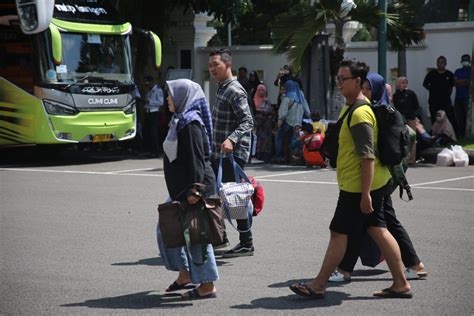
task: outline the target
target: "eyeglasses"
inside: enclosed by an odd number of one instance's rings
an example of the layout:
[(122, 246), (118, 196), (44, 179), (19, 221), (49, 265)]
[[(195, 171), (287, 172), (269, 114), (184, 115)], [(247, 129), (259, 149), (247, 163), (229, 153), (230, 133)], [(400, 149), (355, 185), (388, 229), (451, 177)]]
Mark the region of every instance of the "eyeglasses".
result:
[(346, 80), (351, 79), (355, 79), (358, 78), (353, 76), (349, 77), (343, 77), (339, 75), (337, 75), (336, 78), (337, 81), (340, 82), (344, 82)]

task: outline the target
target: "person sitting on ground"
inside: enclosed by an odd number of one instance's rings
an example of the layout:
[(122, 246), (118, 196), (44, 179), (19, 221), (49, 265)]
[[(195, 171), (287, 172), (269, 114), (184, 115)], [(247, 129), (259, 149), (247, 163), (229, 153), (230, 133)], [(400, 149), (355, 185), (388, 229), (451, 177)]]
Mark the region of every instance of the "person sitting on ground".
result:
[(325, 138), (322, 132), (321, 128), (318, 128), (313, 132), (311, 125), (306, 125), (302, 127), (306, 130), (306, 134), (303, 141), (304, 144), (303, 149), (303, 156), (307, 167), (319, 166), (320, 167), (326, 167), (325, 161), (321, 154), (319, 150), (323, 143)]
[(455, 144), (457, 140), (455, 132), (453, 127), (446, 115), (445, 111), (440, 110), (436, 112), (436, 119), (432, 126), (431, 131), (432, 136), (434, 140), (434, 144), (441, 146), (445, 146)]
[(298, 165), (302, 163), (303, 161), (303, 146), (304, 142), (303, 141), (307, 133), (307, 132), (303, 130), (301, 125), (296, 125), (294, 129), (294, 132), (290, 142), (290, 147), (291, 157), (290, 162), (293, 164)]
[(322, 121), (321, 123), (321, 116), (318, 111), (311, 113), (311, 120), (314, 122), (312, 123), (313, 129), (313, 133), (316, 133), (318, 129), (323, 137), (325, 136), (326, 126)]

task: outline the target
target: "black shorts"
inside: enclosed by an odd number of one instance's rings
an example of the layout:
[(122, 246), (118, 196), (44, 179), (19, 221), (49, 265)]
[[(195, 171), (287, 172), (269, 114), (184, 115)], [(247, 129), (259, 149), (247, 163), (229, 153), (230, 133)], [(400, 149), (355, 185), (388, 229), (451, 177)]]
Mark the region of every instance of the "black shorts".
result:
[(335, 213), (330, 225), (330, 230), (344, 235), (358, 234), (364, 231), (369, 227), (386, 227), (383, 209), (383, 198), (387, 191), (386, 185), (378, 190), (371, 191), (372, 206), (374, 210), (371, 214), (363, 214), (360, 209), (361, 193), (353, 193), (342, 191), (340, 191)]

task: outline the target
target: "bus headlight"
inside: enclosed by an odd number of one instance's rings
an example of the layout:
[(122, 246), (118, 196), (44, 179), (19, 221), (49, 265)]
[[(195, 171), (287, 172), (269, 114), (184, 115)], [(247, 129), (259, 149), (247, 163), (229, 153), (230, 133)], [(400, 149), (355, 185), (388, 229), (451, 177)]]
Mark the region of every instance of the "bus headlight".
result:
[(123, 108), (123, 112), (126, 114), (131, 114), (135, 113), (136, 109), (136, 103), (133, 99), (133, 101), (128, 104), (128, 105)]
[(52, 115), (63, 115), (68, 116), (75, 115), (79, 112), (74, 108), (70, 106), (57, 102), (49, 100), (43, 100), (44, 105), (47, 112)]

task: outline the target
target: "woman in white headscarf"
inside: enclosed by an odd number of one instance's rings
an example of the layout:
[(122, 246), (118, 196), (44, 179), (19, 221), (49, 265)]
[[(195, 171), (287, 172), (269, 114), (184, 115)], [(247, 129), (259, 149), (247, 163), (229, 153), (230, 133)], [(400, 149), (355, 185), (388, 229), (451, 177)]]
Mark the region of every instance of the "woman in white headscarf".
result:
[[(163, 145), (164, 155), (164, 170), (165, 180), (171, 201), (186, 201), (190, 204), (196, 204), (201, 196), (208, 197), (217, 197), (215, 190), (215, 177), (209, 161), (212, 129), (209, 105), (200, 86), (188, 79), (166, 81), (166, 87), (168, 106), (173, 115), (170, 122), (169, 131)], [(217, 294), (213, 283), (219, 279), (213, 248), (211, 244), (207, 244), (207, 252), (208, 260), (200, 265), (194, 264), (185, 247), (165, 248), (158, 226), (158, 240), (161, 256), (168, 270), (179, 271), (179, 276), (165, 291), (170, 292), (188, 288), (191, 283), (200, 285), (198, 287), (183, 294), (184, 298), (191, 299), (214, 298)], [(192, 257), (198, 257), (202, 249), (200, 244), (191, 246)], [(203, 188), (196, 188), (195, 183), (205, 184)]]
[(454, 129), (446, 114), (446, 112), (442, 110), (436, 111), (436, 118), (431, 128), (432, 135), (434, 140), (435, 144), (443, 146), (456, 143), (457, 140)]

